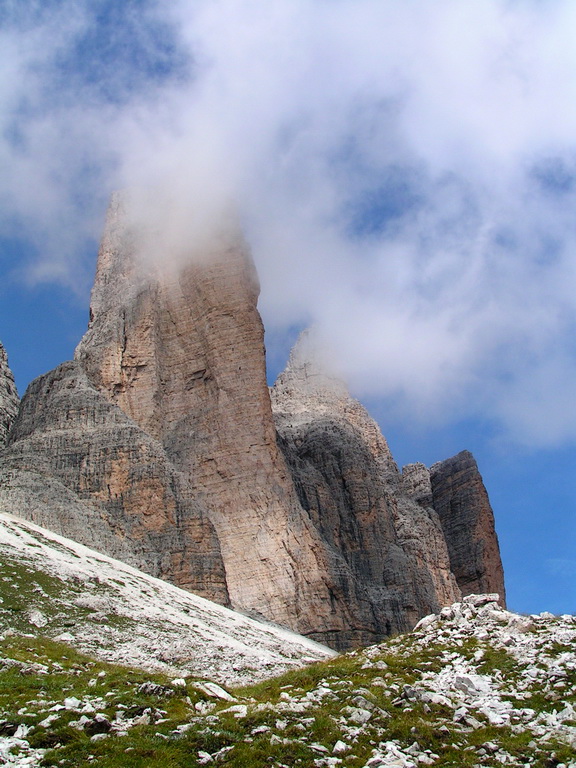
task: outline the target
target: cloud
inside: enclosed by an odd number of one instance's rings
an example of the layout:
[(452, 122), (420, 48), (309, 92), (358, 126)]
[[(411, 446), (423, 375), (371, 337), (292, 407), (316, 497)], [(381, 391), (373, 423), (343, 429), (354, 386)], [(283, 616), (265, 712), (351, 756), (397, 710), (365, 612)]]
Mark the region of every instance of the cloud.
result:
[[(13, 183), (3, 187), (4, 227), (19, 221), (47, 250), (33, 265), (34, 276), (72, 280), (79, 267), (73, 253), (94, 233), (103, 197), (115, 186), (157, 190), (144, 218), (169, 222), (170, 251), (184, 252), (209, 233), (224, 211), (236, 207), (252, 245), (262, 284), (261, 309), (271, 337), (280, 338), (284, 330), (311, 323), (358, 394), (384, 396), (398, 415), (431, 422), (477, 415), (493, 421), (496, 432), (523, 444), (552, 446), (575, 442), (576, 421), (567, 416), (576, 377), (576, 257), (576, 55), (570, 33), (576, 21), (576, 7), (567, 0), (546, 3), (493, 0), (477, 3), (380, 0), (219, 0), (191, 3), (180, 0), (169, 5), (132, 1), (120, 17), (111, 17), (113, 4), (97, 19), (89, 2), (55, 2), (55, 10), (8, 30), (9, 72), (0, 83), (0, 97), (12, 105), (0, 145), (0, 159)], [(102, 57), (94, 54), (110, 39), (102, 30), (116, 30)]]
[[(5, 3), (0, 11), (0, 46), (2, 61), (0, 80), (0, 171), (3, 182), (0, 186), (0, 224), (2, 237), (16, 240), (31, 258), (15, 268), (26, 282), (59, 281), (78, 291), (86, 288), (86, 249), (93, 249), (102, 225), (103, 211), (112, 188), (118, 183), (117, 172), (124, 147), (119, 134), (126, 119), (135, 120), (143, 100), (149, 111), (158, 94), (158, 86), (167, 84), (167, 72), (163, 77), (154, 70), (165, 60), (165, 30), (162, 26), (154, 47), (153, 34), (144, 34), (159, 22), (153, 5), (132, 0), (122, 4), (119, 12), (111, 0), (93, 4), (79, 0), (26, 1), (21, 3)], [(181, 71), (181, 58), (174, 57), (174, 73)]]

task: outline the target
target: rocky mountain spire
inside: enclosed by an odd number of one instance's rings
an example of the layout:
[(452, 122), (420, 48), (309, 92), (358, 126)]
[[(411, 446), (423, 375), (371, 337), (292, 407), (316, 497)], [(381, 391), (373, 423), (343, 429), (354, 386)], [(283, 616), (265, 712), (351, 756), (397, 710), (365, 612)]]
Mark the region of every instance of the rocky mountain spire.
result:
[(494, 514), (475, 459), (469, 451), (463, 451), (453, 457), (435, 464), (430, 469), (431, 486), (434, 507), (438, 513), (448, 546), (451, 567), (463, 595), (494, 592), (499, 594), (502, 605), (505, 605), (505, 592), (504, 577), (498, 541), (495, 531)]
[(239, 233), (231, 229), (215, 250), (181, 267), (170, 263), (170, 253), (149, 265), (139, 259), (137, 233), (130, 233), (120, 199), (112, 204), (100, 253), (92, 298), (90, 326), (75, 355), (94, 387), (162, 445), (169, 462), (187, 477), (216, 532), (225, 567), (227, 588), (233, 607), (247, 611), (257, 611), (278, 622), (312, 631), (308, 615), (318, 617), (330, 610), (323, 557), (315, 531), (302, 514), (292, 482), (277, 445), (266, 380), (262, 321), (256, 308), (260, 285), (247, 247)]
[[(396, 631), (412, 624), (429, 606), (448, 604), (460, 598), (460, 592), (451, 571), (446, 544), (438, 517), (433, 509), (420, 506), (404, 491), (400, 474), (380, 429), (361, 404), (351, 396), (342, 382), (325, 373), (310, 336), (303, 334), (293, 350), (287, 367), (271, 390), (273, 410), (282, 448), (292, 472), (302, 505), (308, 512), (325, 541), (341, 555), (365, 592), (366, 609)], [(371, 634), (383, 630), (367, 619), (361, 642), (369, 642)]]
[[(461, 561), (452, 557), (451, 511), (438, 517), (429, 476), (400, 474), (377, 424), (339, 381), (330, 376), (305, 335), (270, 393), (266, 383), (263, 327), (257, 308), (259, 284), (249, 251), (234, 222), (225, 222), (218, 237), (201, 248), (192, 246), (188, 258), (173, 253), (161, 233), (134, 224), (123, 196), (113, 197), (99, 254), (88, 329), (72, 360), (36, 380), (28, 388), (0, 461), (0, 502), (5, 509), (223, 604), (270, 619), (340, 649), (376, 642), (387, 635), (411, 628), (420, 617), (458, 599)], [(473, 526), (469, 534), (494, 552), (493, 531), (478, 523), (483, 513), (459, 511), (458, 515)]]
[(18, 410), (19, 400), (13, 374), (8, 364), (8, 360), (6, 350), (0, 342), (0, 450), (6, 445), (9, 432)]
[(245, 242), (230, 229), (217, 248), (186, 264), (173, 264), (168, 253), (151, 262), (141, 257), (142, 234), (132, 228), (121, 197), (112, 200), (98, 260), (88, 331), (76, 350), (76, 358), (32, 383), (24, 399), (11, 448), (0, 465), (0, 499), (7, 509), (216, 600), (294, 628), (309, 635), (344, 631), (352, 608), (340, 597), (335, 611), (333, 597), (347, 590), (330, 576), (339, 569), (301, 507), (285, 461), (278, 448), (266, 381), (262, 323), (256, 308), (259, 285)]

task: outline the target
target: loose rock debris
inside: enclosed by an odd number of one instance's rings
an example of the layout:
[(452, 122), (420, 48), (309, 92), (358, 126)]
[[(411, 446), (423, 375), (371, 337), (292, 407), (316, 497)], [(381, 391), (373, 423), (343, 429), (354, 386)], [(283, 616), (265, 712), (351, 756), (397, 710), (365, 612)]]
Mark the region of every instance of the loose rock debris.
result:
[[(189, 765), (208, 765), (337, 768), (417, 768), (421, 766), (535, 766), (543, 768), (576, 768), (576, 617), (547, 615), (521, 616), (502, 609), (494, 595), (471, 596), (420, 621), (413, 632), (249, 688), (233, 689), (204, 680), (182, 679), (160, 681), (139, 677), (122, 688), (117, 670), (98, 677), (88, 660), (77, 665), (88, 682), (83, 690), (69, 690), (60, 700), (40, 695), (15, 711), (5, 708), (0, 725), (0, 761), (13, 766), (72, 765), (96, 764), (111, 749), (139, 750), (134, 733), (155, 750), (149, 765), (161, 765), (163, 749), (181, 747)], [(4, 655), (1, 674), (48, 676), (62, 674), (68, 681), (70, 668), (45, 658), (24, 661)], [(85, 741), (73, 752), (69, 742), (37, 748), (38, 734), (63, 733), (56, 728), (62, 719)]]

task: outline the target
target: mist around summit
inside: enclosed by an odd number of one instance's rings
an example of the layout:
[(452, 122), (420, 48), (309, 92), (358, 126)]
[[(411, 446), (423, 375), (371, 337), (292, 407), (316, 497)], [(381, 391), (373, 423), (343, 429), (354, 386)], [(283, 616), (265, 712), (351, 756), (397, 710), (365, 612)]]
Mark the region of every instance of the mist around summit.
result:
[(313, 324), (335, 367), (359, 395), (385, 398), (390, 411), (417, 423), (447, 423), (479, 417), (505, 440), (533, 447), (555, 447), (574, 443), (576, 414), (572, 406), (576, 363), (573, 336), (575, 323), (576, 65), (572, 39), (576, 10), (567, 0), (547, 3), (491, 0), (478, 4), (349, 0), (333, 3), (311, 0), (176, 2), (91, 3), (71, 0), (6, 4), (1, 13), (0, 50), (4, 51), (0, 152), (3, 182), (0, 192), (2, 236), (23, 246), (14, 280), (60, 283), (82, 292), (91, 281), (93, 246), (110, 192), (115, 189), (156, 190), (140, 208), (143, 225), (163, 227), (168, 246), (158, 252), (162, 267), (212, 234), (224, 211), (234, 210), (251, 245), (262, 284), (260, 309), (271, 338), (281, 340), (298, 328)]

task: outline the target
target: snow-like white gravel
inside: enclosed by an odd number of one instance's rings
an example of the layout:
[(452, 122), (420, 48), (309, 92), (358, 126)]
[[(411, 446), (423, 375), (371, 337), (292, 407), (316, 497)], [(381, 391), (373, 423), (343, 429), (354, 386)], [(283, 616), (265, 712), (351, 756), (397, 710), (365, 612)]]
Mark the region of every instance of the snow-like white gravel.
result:
[[(40, 527), (10, 515), (0, 513), (0, 556), (16, 559), (22, 566), (57, 577), (63, 584), (58, 596), (46, 595), (46, 611), (39, 604), (28, 613), (31, 629), (69, 642), (80, 649), (109, 661), (177, 674), (187, 674), (205, 677), (230, 685), (246, 683), (273, 676), (310, 662), (335, 656), (334, 651), (283, 628), (258, 621), (209, 601)], [(57, 622), (46, 619), (56, 609), (65, 616), (67, 603), (72, 608), (84, 608), (89, 618), (79, 619), (63, 632)]]

